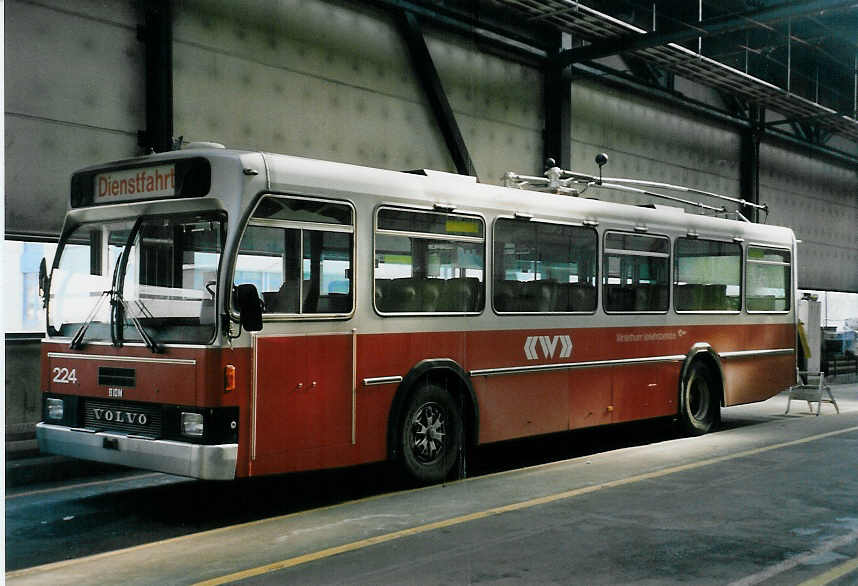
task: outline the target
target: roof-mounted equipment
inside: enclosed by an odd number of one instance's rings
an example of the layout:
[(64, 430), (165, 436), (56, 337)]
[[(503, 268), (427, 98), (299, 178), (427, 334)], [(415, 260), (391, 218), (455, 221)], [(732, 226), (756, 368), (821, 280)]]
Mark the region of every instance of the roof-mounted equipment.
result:
[[(607, 189), (664, 199), (703, 210), (723, 214), (734, 213), (739, 220), (750, 221), (738, 210), (730, 212), (723, 205), (718, 207), (660, 192), (662, 191), (700, 195), (734, 203), (741, 207), (747, 207), (762, 210), (768, 215), (768, 205), (755, 203), (742, 199), (688, 187), (644, 180), (621, 178), (602, 178), (602, 167), (608, 163), (608, 154), (600, 153), (594, 159), (599, 168), (599, 177), (570, 170), (564, 170), (557, 167), (553, 159), (546, 160), (548, 168), (543, 177), (522, 175), (507, 171), (503, 178), (504, 185), (508, 187), (573, 196), (580, 196), (590, 188)], [(661, 191), (651, 191), (656, 188)]]

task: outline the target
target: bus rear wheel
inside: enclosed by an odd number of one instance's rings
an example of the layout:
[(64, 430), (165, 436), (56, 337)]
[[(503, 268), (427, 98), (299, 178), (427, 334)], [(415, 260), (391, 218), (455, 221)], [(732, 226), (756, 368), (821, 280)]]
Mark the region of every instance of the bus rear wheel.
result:
[(447, 391), (433, 384), (427, 384), (417, 389), (408, 400), (400, 430), (400, 453), (401, 461), (407, 473), (420, 482), (428, 484), (441, 482), (445, 480), (457, 461), (462, 443), (462, 418), (456, 401)]
[(702, 435), (715, 430), (720, 422), (720, 398), (719, 387), (709, 367), (701, 362), (696, 362), (690, 368), (682, 384), (680, 403), (680, 421), (684, 431), (688, 434), (695, 436)]

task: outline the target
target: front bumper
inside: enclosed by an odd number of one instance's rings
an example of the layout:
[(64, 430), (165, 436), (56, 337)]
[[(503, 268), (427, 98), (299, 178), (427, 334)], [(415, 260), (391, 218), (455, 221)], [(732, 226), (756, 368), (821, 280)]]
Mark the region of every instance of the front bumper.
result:
[(42, 452), (82, 459), (120, 465), (209, 480), (230, 480), (235, 478), (238, 444), (200, 445), (176, 441), (147, 439), (114, 432), (96, 432), (42, 423), (35, 425), (39, 447)]

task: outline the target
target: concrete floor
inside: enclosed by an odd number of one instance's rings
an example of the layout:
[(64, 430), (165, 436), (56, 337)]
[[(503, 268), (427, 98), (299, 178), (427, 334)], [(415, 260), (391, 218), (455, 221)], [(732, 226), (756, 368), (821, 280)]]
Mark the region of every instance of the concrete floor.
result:
[(826, 404), (820, 417), (808, 415), (806, 404), (796, 404), (788, 417), (783, 415), (786, 399), (781, 395), (761, 404), (722, 410), (726, 430), (703, 437), (678, 439), (465, 480), (447, 485), (382, 495), (335, 506), (252, 522), (6, 574), (9, 584), (112, 583), (137, 584), (184, 584), (204, 581), (278, 584), (389, 583), (430, 584), (519, 583), (646, 584), (744, 584), (857, 583), (858, 567), (858, 384), (835, 386), (841, 414)]

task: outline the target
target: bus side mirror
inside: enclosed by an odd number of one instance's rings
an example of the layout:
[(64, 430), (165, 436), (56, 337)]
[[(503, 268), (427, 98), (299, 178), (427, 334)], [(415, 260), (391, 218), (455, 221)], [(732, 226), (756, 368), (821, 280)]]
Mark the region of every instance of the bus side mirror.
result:
[(47, 274), (46, 261), (44, 257), (41, 260), (39, 268), (38, 286), (39, 288), (39, 295), (44, 301), (47, 288), (48, 279)]
[(240, 314), (240, 322), (245, 331), (254, 332), (262, 329), (262, 303), (260, 299), (255, 285), (251, 284), (243, 284), (235, 286), (236, 304)]

